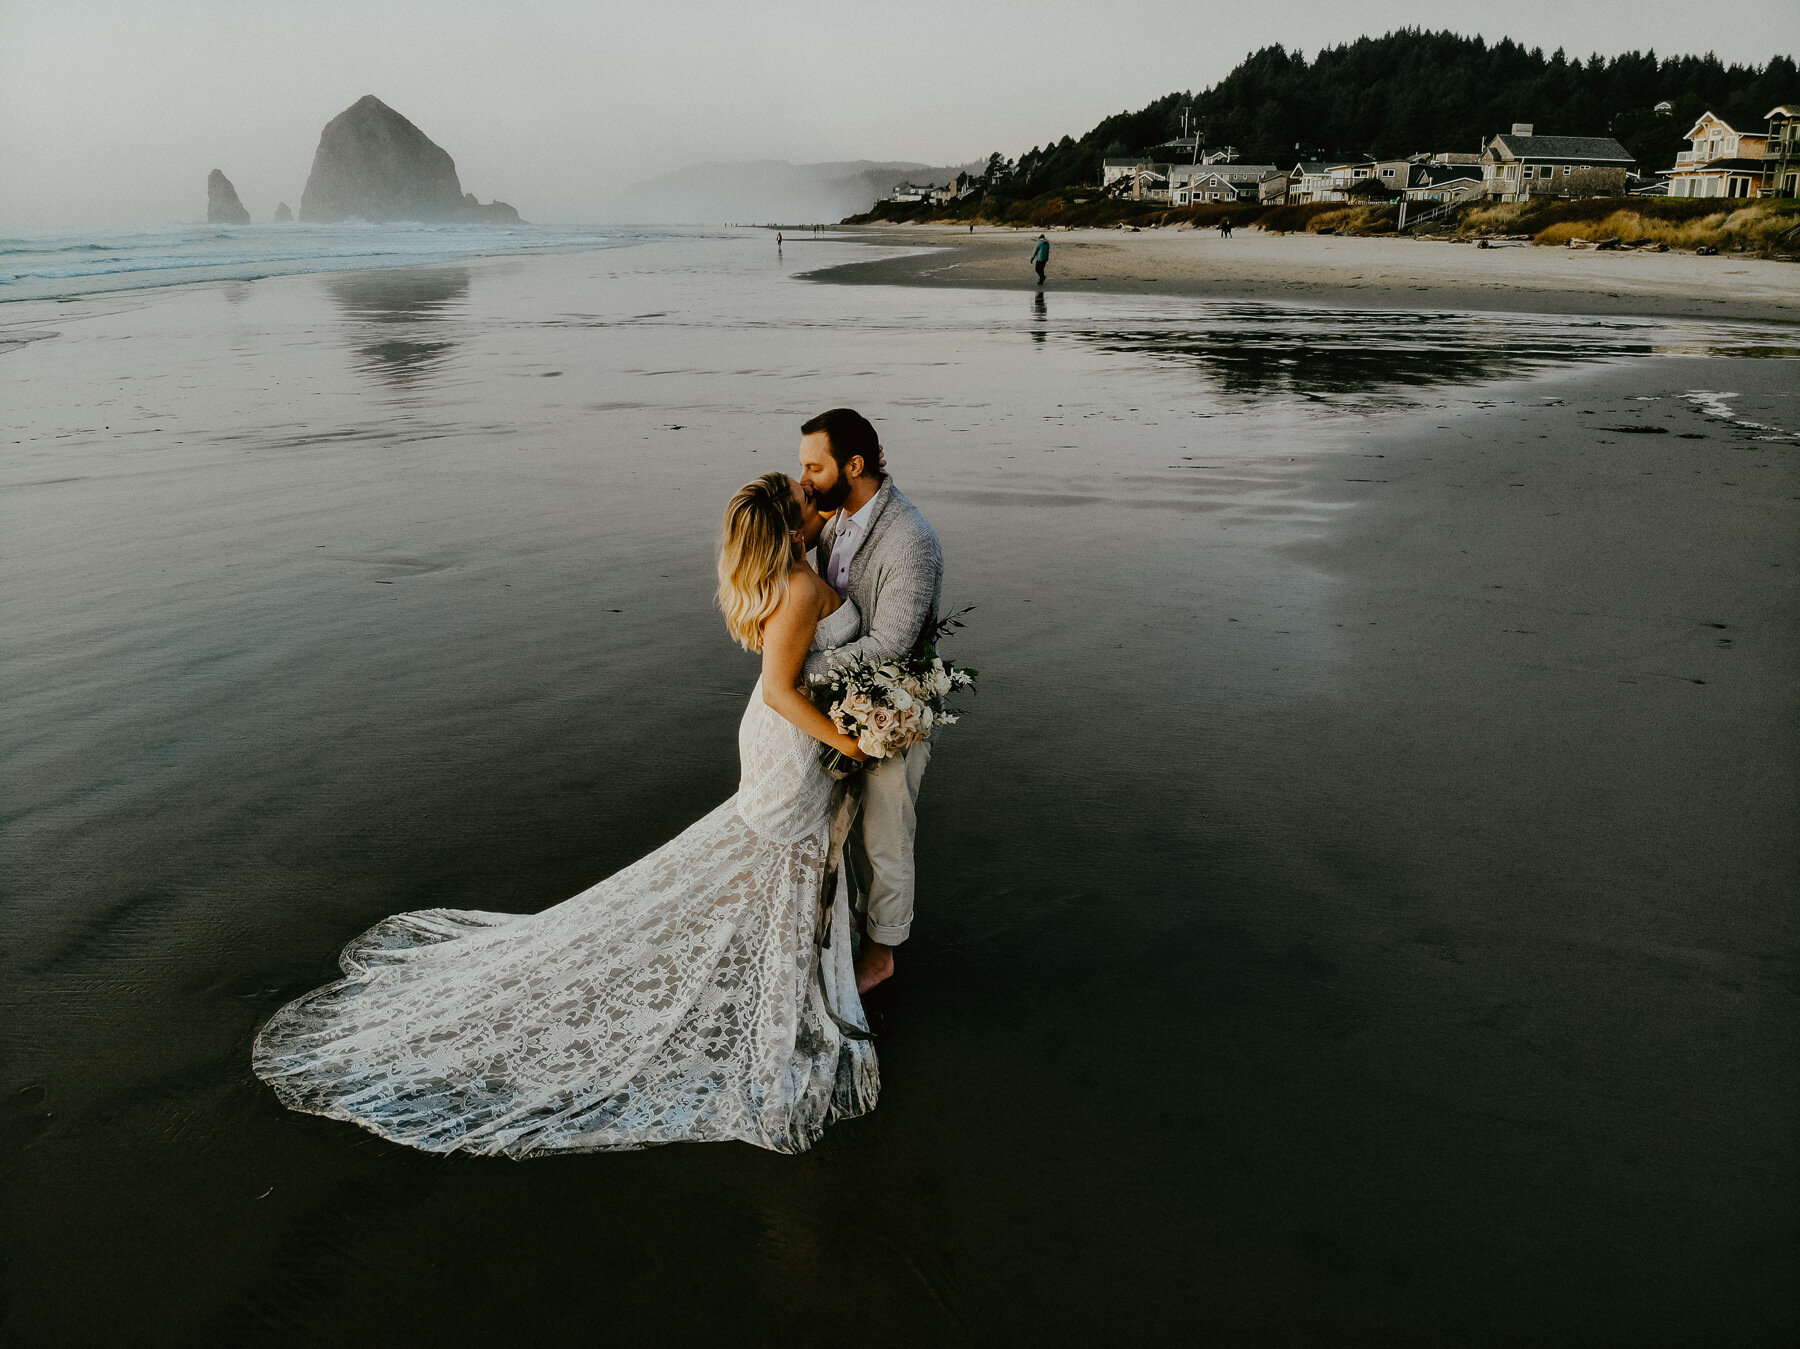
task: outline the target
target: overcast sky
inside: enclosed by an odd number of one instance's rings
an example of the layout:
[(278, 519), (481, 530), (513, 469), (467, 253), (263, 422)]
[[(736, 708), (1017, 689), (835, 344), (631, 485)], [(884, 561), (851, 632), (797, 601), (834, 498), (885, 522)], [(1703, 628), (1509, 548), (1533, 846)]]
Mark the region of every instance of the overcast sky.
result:
[(999, 148), (1010, 156), (1176, 89), (1200, 89), (1224, 75), (1250, 50), (1276, 42), (1305, 51), (1402, 26), (1446, 28), (1582, 54), (1651, 48), (1663, 55), (1712, 49), (1725, 61), (1764, 63), (1796, 28), (1794, 0), (1728, 0), (1705, 11), (1676, 0), (1641, 0), (1626, 6), (1527, 0), (1483, 8), (1446, 0), (1265, 0), (1227, 5), (1183, 1), (910, 0), (906, 3), (654, 0), (617, 4), (577, 0), (0, 0), (0, 225), (131, 224), (203, 219), (207, 170), (223, 168), (257, 220), (284, 198), (296, 208), (323, 122), (368, 92), (404, 113), (454, 156), (465, 190), (508, 200), (534, 221), (597, 219), (622, 185), (699, 159), (905, 159), (954, 164)]

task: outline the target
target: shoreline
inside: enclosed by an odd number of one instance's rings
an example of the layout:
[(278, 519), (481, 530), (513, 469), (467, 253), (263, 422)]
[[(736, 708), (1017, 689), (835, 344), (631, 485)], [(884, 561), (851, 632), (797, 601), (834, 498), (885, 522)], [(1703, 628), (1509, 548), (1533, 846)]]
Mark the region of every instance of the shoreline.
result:
[[(1225, 240), (1212, 231), (1151, 231), (1139, 233), (1094, 229), (1053, 232), (1047, 292), (1059, 290), (1295, 303), (1336, 308), (1457, 310), (1800, 324), (1800, 266), (1771, 260), (1538, 247), (1490, 248), (1425, 240), (1244, 232)], [(930, 250), (827, 267), (798, 274), (801, 279), (832, 284), (1038, 290), (1026, 257), (1037, 230), (919, 225), (898, 227), (839, 226), (839, 235), (875, 246)]]

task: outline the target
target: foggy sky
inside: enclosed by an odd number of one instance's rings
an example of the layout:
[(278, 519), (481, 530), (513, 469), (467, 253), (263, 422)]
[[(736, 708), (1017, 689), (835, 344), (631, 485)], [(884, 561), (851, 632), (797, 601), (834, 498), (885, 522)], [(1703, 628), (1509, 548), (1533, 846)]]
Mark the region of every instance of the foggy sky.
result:
[(775, 0), (601, 4), (564, 0), (410, 0), (0, 0), (0, 226), (127, 225), (204, 219), (206, 172), (223, 168), (258, 221), (283, 198), (296, 208), (323, 122), (368, 92), (401, 111), (454, 156), (465, 190), (509, 201), (532, 221), (605, 220), (608, 198), (627, 183), (701, 159), (909, 159), (944, 165), (1082, 133), (1104, 115), (1217, 81), (1251, 49), (1277, 42), (1305, 52), (1405, 25), (1449, 29), (1582, 54), (1652, 48), (1662, 55), (1714, 50), (1723, 60), (1760, 63), (1793, 46), (1793, 0), (1729, 0), (1703, 19), (1692, 4), (1644, 0), (1626, 7), (1534, 0), (1483, 8), (1440, 0), (1267, 0), (1229, 5), (1150, 0), (1091, 3), (913, 0), (907, 5)]

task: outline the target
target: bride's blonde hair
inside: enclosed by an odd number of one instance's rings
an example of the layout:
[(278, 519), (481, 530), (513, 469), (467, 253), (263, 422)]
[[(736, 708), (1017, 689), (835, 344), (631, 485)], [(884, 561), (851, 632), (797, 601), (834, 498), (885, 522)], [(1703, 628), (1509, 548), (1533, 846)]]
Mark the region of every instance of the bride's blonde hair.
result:
[(795, 556), (792, 537), (803, 527), (803, 518), (788, 475), (772, 471), (738, 490), (725, 510), (718, 557), (718, 602), (731, 635), (748, 651), (761, 651), (763, 626), (787, 595)]

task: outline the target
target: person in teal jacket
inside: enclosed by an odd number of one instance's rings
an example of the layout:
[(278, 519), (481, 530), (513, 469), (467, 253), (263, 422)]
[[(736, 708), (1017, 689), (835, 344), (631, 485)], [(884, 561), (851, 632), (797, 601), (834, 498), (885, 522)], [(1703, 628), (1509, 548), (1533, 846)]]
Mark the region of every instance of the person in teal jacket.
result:
[(1045, 280), (1045, 270), (1050, 251), (1050, 247), (1046, 236), (1040, 234), (1037, 239), (1031, 255), (1031, 260), (1036, 272), (1038, 285), (1043, 285)]

